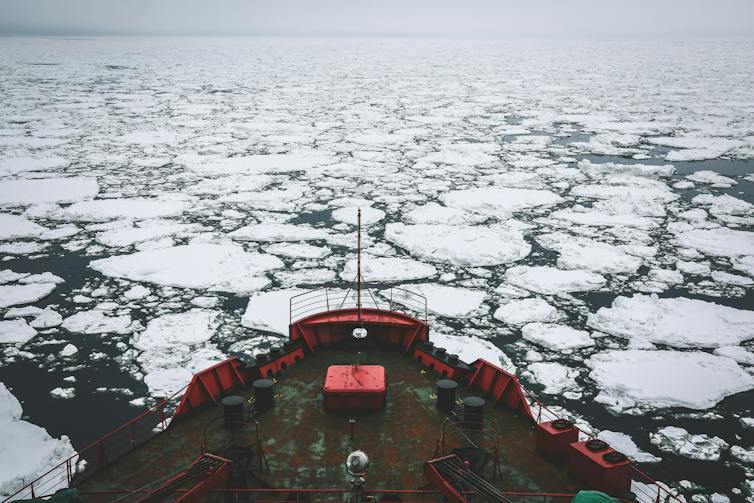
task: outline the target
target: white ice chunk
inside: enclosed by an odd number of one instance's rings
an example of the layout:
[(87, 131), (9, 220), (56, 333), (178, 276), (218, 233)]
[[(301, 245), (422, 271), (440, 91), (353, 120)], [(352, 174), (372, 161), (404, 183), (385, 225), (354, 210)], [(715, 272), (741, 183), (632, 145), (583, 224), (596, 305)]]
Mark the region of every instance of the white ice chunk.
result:
[[(370, 255), (362, 255), (362, 275), (366, 281), (380, 282), (406, 281), (411, 280), (428, 278), (436, 275), (437, 271), (434, 266), (412, 259), (396, 257), (378, 257)], [(340, 278), (346, 281), (352, 281), (356, 277), (357, 263), (357, 259), (350, 259), (344, 264), (343, 268), (339, 274)]]
[(748, 277), (729, 273), (722, 271), (712, 271), (710, 275), (713, 281), (720, 283), (731, 285), (742, 286), (746, 286), (746, 287), (754, 285), (754, 280)]
[(296, 258), (316, 259), (323, 258), (331, 253), (330, 247), (321, 247), (312, 245), (305, 243), (299, 243), (281, 242), (272, 244), (264, 248), (265, 252), (273, 255)]
[(60, 314), (48, 307), (41, 311), (30, 323), (31, 326), (38, 329), (45, 329), (59, 326), (63, 323), (63, 318)]
[(587, 238), (558, 232), (540, 235), (534, 239), (543, 247), (557, 251), (560, 255), (557, 262), (558, 267), (565, 269), (583, 269), (601, 273), (621, 273), (637, 271), (642, 263), (641, 259), (627, 253), (619, 247)]
[(98, 310), (93, 310), (89, 311), (82, 311), (64, 319), (61, 327), (73, 333), (94, 334), (114, 333), (123, 334), (131, 333), (133, 329), (132, 321), (131, 317), (127, 315), (111, 317)]
[(588, 317), (586, 325), (606, 333), (631, 340), (648, 341), (682, 348), (713, 347), (736, 345), (743, 341), (754, 338), (754, 311), (742, 310), (697, 299), (679, 298), (659, 298), (655, 295), (635, 295), (631, 297), (617, 297), (610, 308), (603, 307)]
[(515, 266), (506, 271), (505, 278), (508, 283), (540, 294), (549, 295), (570, 292), (595, 290), (605, 285), (606, 281), (602, 275), (582, 270), (563, 270), (545, 266)]
[(603, 430), (598, 434), (598, 438), (608, 443), (611, 447), (629, 457), (639, 463), (653, 463), (661, 461), (661, 458), (657, 457), (638, 448), (635, 442), (625, 433)]
[(568, 326), (543, 323), (529, 323), (522, 327), (521, 332), (523, 338), (553, 351), (559, 351), (589, 347), (594, 345), (594, 341), (588, 331), (578, 330)]
[(558, 312), (556, 308), (552, 306), (542, 299), (536, 298), (529, 299), (515, 300), (501, 306), (494, 312), (493, 317), (498, 320), (511, 325), (522, 325), (533, 322), (553, 322), (558, 320)]
[[(427, 310), (442, 316), (457, 318), (471, 316), (479, 309), (486, 296), (484, 291), (426, 283), (421, 284), (408, 284), (400, 285), (399, 289), (383, 290), (380, 293), (384, 298), (418, 311), (423, 311), (424, 300), (412, 294), (418, 294), (426, 298)], [(412, 293), (407, 293), (400, 289), (404, 289)]]
[(131, 341), (134, 347), (142, 352), (137, 359), (145, 375), (144, 380), (153, 396), (168, 396), (178, 391), (189, 382), (194, 372), (201, 370), (223, 359), (223, 355), (208, 343), (215, 334), (219, 325), (219, 312), (201, 309), (193, 309), (186, 312), (165, 314), (149, 321), (145, 330), (135, 335)]
[(572, 389), (577, 386), (575, 378), (578, 374), (578, 371), (556, 362), (537, 362), (529, 364), (524, 372), (531, 374), (534, 380), (545, 387), (543, 392), (547, 394), (560, 394), (567, 390)]
[[(29, 482), (46, 473), (75, 454), (68, 437), (63, 436), (59, 439), (52, 438), (45, 429), (20, 419), (23, 412), (19, 402), (8, 390), (4, 384), (0, 383), (0, 443), (0, 451), (3, 455), (0, 459), (0, 497), (4, 497), (16, 492)], [(51, 493), (60, 488), (67, 487), (66, 473), (62, 471), (52, 477), (44, 490)], [(32, 497), (29, 493), (20, 495), (22, 497)]]
[(714, 354), (730, 358), (741, 364), (750, 365), (754, 365), (754, 353), (741, 346), (725, 346), (714, 349)]
[[(163, 217), (172, 217), (182, 215), (190, 206), (184, 201), (138, 198), (131, 199), (102, 199), (75, 203), (61, 211), (60, 218), (67, 220), (95, 222), (101, 222), (124, 218), (138, 220)], [(57, 219), (57, 215), (52, 215)]]
[(10, 306), (35, 302), (49, 295), (57, 286), (53, 283), (33, 283), (25, 285), (0, 285), (0, 308), (4, 308)]
[(440, 197), (441, 201), (447, 206), (469, 211), (501, 220), (505, 220), (514, 212), (533, 207), (552, 205), (561, 202), (562, 198), (553, 192), (546, 190), (538, 190), (501, 187), (484, 187), (480, 188), (448, 192)]
[(89, 177), (68, 177), (64, 178), (24, 179), (0, 181), (0, 206), (5, 205), (17, 206), (41, 203), (58, 203), (73, 202), (92, 198), (98, 193), (99, 187), (96, 179)]
[(59, 354), (64, 357), (72, 356), (78, 352), (78, 348), (74, 345), (72, 344), (66, 344), (62, 349)]
[(282, 267), (284, 263), (272, 255), (245, 252), (241, 246), (233, 244), (190, 243), (190, 244), (160, 249), (146, 250), (131, 254), (118, 256), (92, 261), (90, 266), (104, 275), (138, 281), (142, 281), (162, 285), (240, 293), (257, 290), (267, 285), (269, 280), (262, 276), (266, 271)]
[(0, 240), (5, 240), (29, 238), (34, 238), (40, 236), (49, 229), (33, 222), (22, 216), (7, 214), (0, 214)]
[(413, 224), (434, 224), (457, 225), (467, 225), (479, 223), (489, 218), (483, 215), (479, 215), (461, 209), (443, 206), (435, 202), (430, 202), (423, 206), (417, 207), (405, 214), (403, 218), (407, 222)]
[(145, 298), (151, 294), (151, 290), (147, 288), (142, 285), (135, 285), (124, 292), (123, 296), (129, 300), (137, 300)]
[(430, 337), (431, 342), (437, 347), (441, 347), (446, 349), (448, 354), (454, 354), (458, 355), (460, 360), (468, 364), (474, 363), (477, 359), (483, 359), (511, 373), (515, 373), (516, 369), (508, 356), (499, 348), (492, 343), (474, 336), (456, 335), (451, 335), (438, 332), (433, 332)]
[(315, 150), (300, 150), (284, 154), (264, 154), (223, 158), (225, 159), (207, 159), (203, 160), (198, 158), (192, 159), (189, 164), (189, 169), (202, 174), (211, 175), (241, 174), (284, 173), (294, 171), (306, 171), (315, 166), (325, 164), (333, 159), (328, 153)]
[(162, 222), (152, 224), (139, 227), (120, 226), (97, 234), (96, 237), (97, 242), (112, 247), (123, 247), (130, 246), (134, 244), (157, 239), (199, 229), (199, 225)]
[(277, 223), (262, 223), (245, 226), (229, 233), (229, 237), (241, 241), (281, 242), (290, 241), (296, 241), (319, 240), (327, 239), (330, 233), (324, 229), (319, 229), (306, 225), (285, 224)]
[(750, 276), (754, 277), (754, 255), (747, 255), (749, 256), (737, 257), (731, 259), (731, 266), (735, 269), (742, 272), (746, 273)]
[(611, 350), (593, 355), (586, 363), (592, 370), (589, 375), (602, 390), (596, 400), (617, 411), (636, 406), (645, 407), (684, 407), (701, 410), (711, 408), (725, 397), (754, 388), (754, 378), (731, 359), (697, 351), (637, 350)]
[(650, 435), (650, 439), (651, 443), (657, 446), (660, 450), (697, 460), (716, 461), (720, 458), (721, 451), (729, 446), (724, 440), (716, 436), (712, 437), (704, 434), (692, 434), (683, 428), (672, 426), (667, 426)]
[(527, 256), (531, 248), (520, 231), (480, 226), (420, 225), (408, 225), (400, 223), (389, 223), (385, 229), (385, 238), (410, 252), (414, 256), (426, 261), (447, 263), (459, 266), (488, 266), (514, 262)]
[(700, 170), (686, 176), (685, 178), (697, 183), (712, 184), (722, 187), (729, 187), (738, 183), (733, 179), (709, 170)]
[(676, 233), (675, 238), (678, 244), (682, 247), (691, 248), (710, 255), (726, 257), (735, 257), (747, 255), (754, 255), (754, 232), (735, 230), (724, 227), (718, 228), (706, 229), (695, 229), (683, 231)]
[(24, 344), (33, 338), (38, 333), (35, 329), (28, 325), (26, 321), (22, 319), (12, 319), (14, 320), (0, 321), (0, 344)]
[[(290, 314), (290, 298), (306, 291), (298, 289), (285, 289), (255, 294), (250, 297), (245, 311), (241, 319), (241, 324), (246, 327), (275, 333), (287, 336), (289, 332)], [(323, 303), (323, 311), (326, 307)]]

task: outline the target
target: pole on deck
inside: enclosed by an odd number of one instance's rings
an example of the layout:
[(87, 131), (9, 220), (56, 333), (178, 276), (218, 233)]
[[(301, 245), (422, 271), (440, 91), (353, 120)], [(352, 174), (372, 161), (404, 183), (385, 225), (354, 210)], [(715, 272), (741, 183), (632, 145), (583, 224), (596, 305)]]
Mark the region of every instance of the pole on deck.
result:
[(357, 298), (358, 318), (361, 322), (361, 282), (362, 278), (361, 273), (361, 210), (359, 207), (357, 218)]

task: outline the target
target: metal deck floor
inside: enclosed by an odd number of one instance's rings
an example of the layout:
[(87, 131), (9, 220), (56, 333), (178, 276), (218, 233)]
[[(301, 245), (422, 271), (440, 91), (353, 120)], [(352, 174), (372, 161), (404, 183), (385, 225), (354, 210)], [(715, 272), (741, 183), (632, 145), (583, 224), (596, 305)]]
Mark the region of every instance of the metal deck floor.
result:
[[(249, 487), (314, 488), (348, 488), (350, 479), (343, 468), (348, 452), (359, 448), (370, 456), (371, 466), (367, 479), (367, 489), (417, 489), (426, 487), (423, 471), (423, 463), (435, 455), (442, 424), (446, 416), (435, 408), (436, 380), (440, 378), (397, 350), (373, 347), (361, 353), (342, 347), (319, 350), (280, 374), (275, 385), (276, 402), (274, 408), (258, 416), (263, 447), (270, 471), (259, 471), (256, 461), (251, 464), (247, 481)], [(184, 467), (200, 455), (204, 430), (209, 451), (222, 456), (229, 444), (255, 448), (255, 437), (251, 428), (232, 432), (222, 427), (222, 408), (218, 405), (192, 414), (100, 472), (78, 487), (82, 492), (115, 489), (139, 489)], [(484, 416), (498, 425), (502, 477), (492, 482), (503, 491), (539, 492), (575, 492), (582, 487), (565, 473), (563, 468), (546, 462), (535, 452), (532, 422), (504, 408), (491, 406), (488, 400)], [(388, 392), (386, 409), (378, 412), (350, 413), (325, 411), (321, 390), (326, 370), (330, 364), (381, 364), (386, 368)], [(458, 398), (478, 394), (459, 386)], [(239, 388), (236, 393), (247, 398), (251, 397), (251, 389)], [(355, 434), (352, 440), (348, 421), (356, 418)], [(488, 437), (482, 446), (492, 453), (492, 444)]]

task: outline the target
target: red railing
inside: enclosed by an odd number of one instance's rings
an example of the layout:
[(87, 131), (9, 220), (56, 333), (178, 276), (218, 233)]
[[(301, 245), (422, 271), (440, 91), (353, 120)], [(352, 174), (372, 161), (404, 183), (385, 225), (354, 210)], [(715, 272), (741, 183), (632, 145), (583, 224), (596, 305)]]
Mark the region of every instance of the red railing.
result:
[[(638, 468), (635, 460), (632, 460), (631, 466), (634, 474), (633, 480), (638, 481), (641, 485), (637, 484), (633, 484), (631, 490), (636, 494), (638, 503), (661, 503), (666, 501), (671, 501), (675, 503), (683, 503), (685, 501), (672, 492), (666, 487)], [(549, 409), (536, 397), (530, 392), (521, 387), (525, 396), (529, 403), (529, 408), (533, 420), (537, 423), (562, 419), (556, 413)], [(585, 431), (577, 425), (574, 425), (579, 433), (579, 440), (587, 440), (596, 438), (593, 433)]]
[[(289, 305), (289, 323), (293, 324), (297, 320), (319, 313), (354, 308), (358, 307), (357, 293), (354, 289), (322, 288), (303, 292), (290, 298)], [(387, 288), (374, 295), (370, 289), (365, 287), (361, 295), (361, 307), (366, 308), (400, 312), (416, 318), (420, 321), (427, 323), (427, 300), (423, 295), (398, 287)]]
[(74, 479), (80, 481), (92, 476), (101, 469), (166, 429), (170, 423), (173, 413), (186, 389), (186, 386), (175, 394), (152, 407), (81, 449), (78, 453), (65, 460), (3, 499), (3, 503), (21, 499), (39, 497), (52, 494), (57, 490), (69, 486)]

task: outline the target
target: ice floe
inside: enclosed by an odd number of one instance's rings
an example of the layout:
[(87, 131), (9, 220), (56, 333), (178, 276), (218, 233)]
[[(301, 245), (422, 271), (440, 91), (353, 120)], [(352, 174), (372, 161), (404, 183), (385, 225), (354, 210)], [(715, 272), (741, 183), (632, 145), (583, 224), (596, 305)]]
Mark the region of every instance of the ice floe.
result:
[(31, 283), (33, 284), (9, 285), (0, 285), (0, 308), (35, 302), (47, 296), (56, 288), (56, 284), (52, 283)]
[(0, 180), (0, 206), (26, 206), (41, 203), (66, 203), (79, 201), (92, 198), (99, 192), (99, 186), (96, 179), (91, 177), (68, 177), (64, 178), (25, 179), (9, 180)]
[(545, 295), (553, 295), (561, 293), (594, 290), (598, 289), (605, 285), (606, 280), (602, 275), (587, 271), (579, 270), (563, 270), (545, 266), (515, 266), (505, 271), (505, 280), (512, 285)]
[(660, 350), (610, 350), (593, 355), (586, 363), (592, 369), (589, 375), (597, 384), (601, 391), (595, 400), (618, 412), (637, 407), (683, 407), (702, 410), (710, 408), (727, 396), (754, 388), (754, 378), (731, 359), (697, 351), (688, 352)]
[(69, 220), (91, 222), (103, 222), (116, 219), (128, 219), (139, 220), (166, 217), (181, 216), (189, 207), (185, 201), (141, 198), (131, 199), (101, 199), (74, 203), (58, 213), (52, 213), (49, 217)]
[(692, 434), (683, 428), (674, 426), (667, 426), (650, 435), (650, 439), (651, 443), (657, 446), (660, 450), (682, 456), (698, 460), (715, 461), (719, 460), (721, 451), (728, 448), (728, 444), (722, 439), (716, 436), (710, 436), (703, 434)]
[[(0, 432), (0, 450), (3, 454), (0, 464), (0, 497), (8, 496), (19, 490), (29, 482), (44, 474), (76, 453), (68, 437), (62, 436), (58, 439), (52, 438), (45, 429), (21, 419), (23, 411), (19, 402), (10, 392), (3, 383), (0, 383)], [(50, 484), (45, 486), (46, 491), (53, 492), (60, 488), (67, 487), (66, 473), (62, 472)], [(22, 494), (21, 497), (31, 497), (31, 494)]]
[(145, 374), (144, 380), (153, 396), (170, 396), (189, 383), (194, 373), (202, 370), (223, 359), (223, 355), (212, 346), (207, 344), (217, 331), (219, 324), (219, 312), (201, 309), (194, 309), (186, 312), (166, 314), (150, 320), (145, 330), (135, 335), (132, 340), (133, 346), (141, 352), (136, 359)]
[(22, 319), (11, 319), (13, 320), (0, 321), (0, 343), (5, 344), (24, 344), (36, 336), (37, 332), (35, 329), (28, 325), (26, 321)]
[(5, 240), (29, 238), (39, 237), (49, 229), (33, 222), (22, 216), (7, 214), (0, 214), (0, 240)]
[(604, 307), (588, 317), (586, 325), (603, 332), (634, 341), (638, 340), (684, 348), (702, 347), (707, 348), (736, 345), (743, 341), (754, 338), (754, 311), (742, 310), (702, 300), (683, 298), (659, 298), (655, 295), (635, 295), (631, 297), (617, 297), (610, 308)]
[(542, 299), (532, 298), (512, 301), (502, 305), (494, 312), (493, 317), (498, 320), (507, 324), (516, 326), (534, 322), (553, 322), (558, 320), (558, 312), (556, 308), (552, 306)]
[(440, 199), (446, 206), (476, 213), (500, 220), (504, 220), (510, 217), (514, 212), (533, 207), (554, 205), (562, 201), (562, 198), (555, 193), (547, 190), (538, 190), (503, 187), (485, 187), (449, 192), (442, 195)]
[(271, 332), (278, 334), (287, 336), (289, 332), (290, 316), (290, 299), (306, 290), (294, 289), (285, 289), (254, 294), (250, 297), (245, 311), (241, 318), (241, 324), (246, 327)]
[(492, 227), (436, 225), (408, 225), (400, 223), (391, 223), (385, 227), (385, 238), (410, 252), (415, 257), (432, 262), (446, 263), (461, 266), (486, 266), (510, 263), (522, 259), (532, 250), (520, 231)]
[(599, 273), (628, 273), (637, 271), (642, 262), (640, 258), (630, 255), (620, 247), (583, 237), (559, 232), (536, 236), (535, 239), (541, 246), (559, 252), (557, 263), (558, 267), (565, 269), (578, 269), (587, 270)]
[(319, 229), (306, 225), (300, 225), (277, 223), (260, 223), (242, 227), (228, 234), (232, 238), (236, 240), (243, 241), (277, 242), (294, 241), (322, 240), (328, 238), (330, 233), (324, 229)]
[(246, 252), (242, 247), (234, 244), (190, 243), (190, 244), (160, 249), (140, 251), (129, 255), (121, 255), (92, 261), (89, 266), (107, 276), (171, 286), (238, 293), (243, 293), (261, 289), (270, 282), (263, 274), (267, 271), (282, 267), (282, 261), (274, 256), (263, 254)]
[(508, 356), (499, 348), (492, 343), (474, 336), (458, 335), (452, 335), (435, 331), (430, 336), (430, 340), (438, 347), (445, 348), (449, 354), (454, 354), (458, 355), (460, 360), (470, 364), (480, 358), (499, 366), (509, 372), (515, 372), (516, 369)]
[(489, 217), (477, 214), (461, 209), (443, 206), (435, 202), (430, 202), (425, 205), (416, 207), (403, 215), (403, 219), (408, 223), (413, 224), (434, 224), (457, 225), (470, 225), (480, 223)]
[[(362, 258), (362, 275), (366, 281), (377, 282), (384, 282), (403, 281), (428, 278), (437, 275), (437, 270), (434, 266), (412, 259), (396, 257), (379, 257), (365, 254)], [(352, 281), (356, 277), (357, 263), (357, 259), (350, 259), (344, 264), (343, 268), (339, 274), (340, 278), (346, 281)]]
[(703, 253), (714, 256), (729, 257), (739, 257), (747, 255), (754, 255), (754, 232), (736, 230), (725, 227), (708, 229), (696, 229), (686, 230), (676, 233), (675, 238), (676, 242), (682, 247), (691, 248)]
[(521, 332), (523, 338), (538, 345), (554, 351), (562, 351), (589, 347), (594, 345), (594, 340), (587, 331), (579, 330), (568, 326), (535, 322), (526, 324), (522, 327)]
[(64, 319), (61, 327), (73, 333), (92, 334), (101, 334), (110, 333), (125, 334), (133, 332), (138, 326), (138, 322), (133, 322), (130, 316), (126, 315), (118, 316), (108, 316), (100, 310), (93, 310), (89, 311), (81, 311)]
[(575, 378), (578, 374), (578, 370), (570, 368), (562, 364), (554, 362), (536, 362), (528, 365), (524, 373), (530, 375), (538, 383), (544, 386), (543, 392), (547, 394), (559, 394), (576, 387), (576, 383)]
[(644, 451), (639, 448), (629, 435), (624, 433), (607, 430), (603, 430), (596, 437), (608, 443), (611, 447), (629, 457), (635, 461), (641, 463), (655, 463), (661, 461), (661, 458)]
[(413, 295), (418, 294), (426, 298), (426, 307), (431, 312), (443, 316), (454, 318), (460, 318), (470, 316), (478, 311), (486, 296), (484, 291), (426, 283), (400, 285), (398, 289), (384, 290), (379, 293), (387, 300), (404, 305), (415, 310), (423, 309), (424, 300)]

